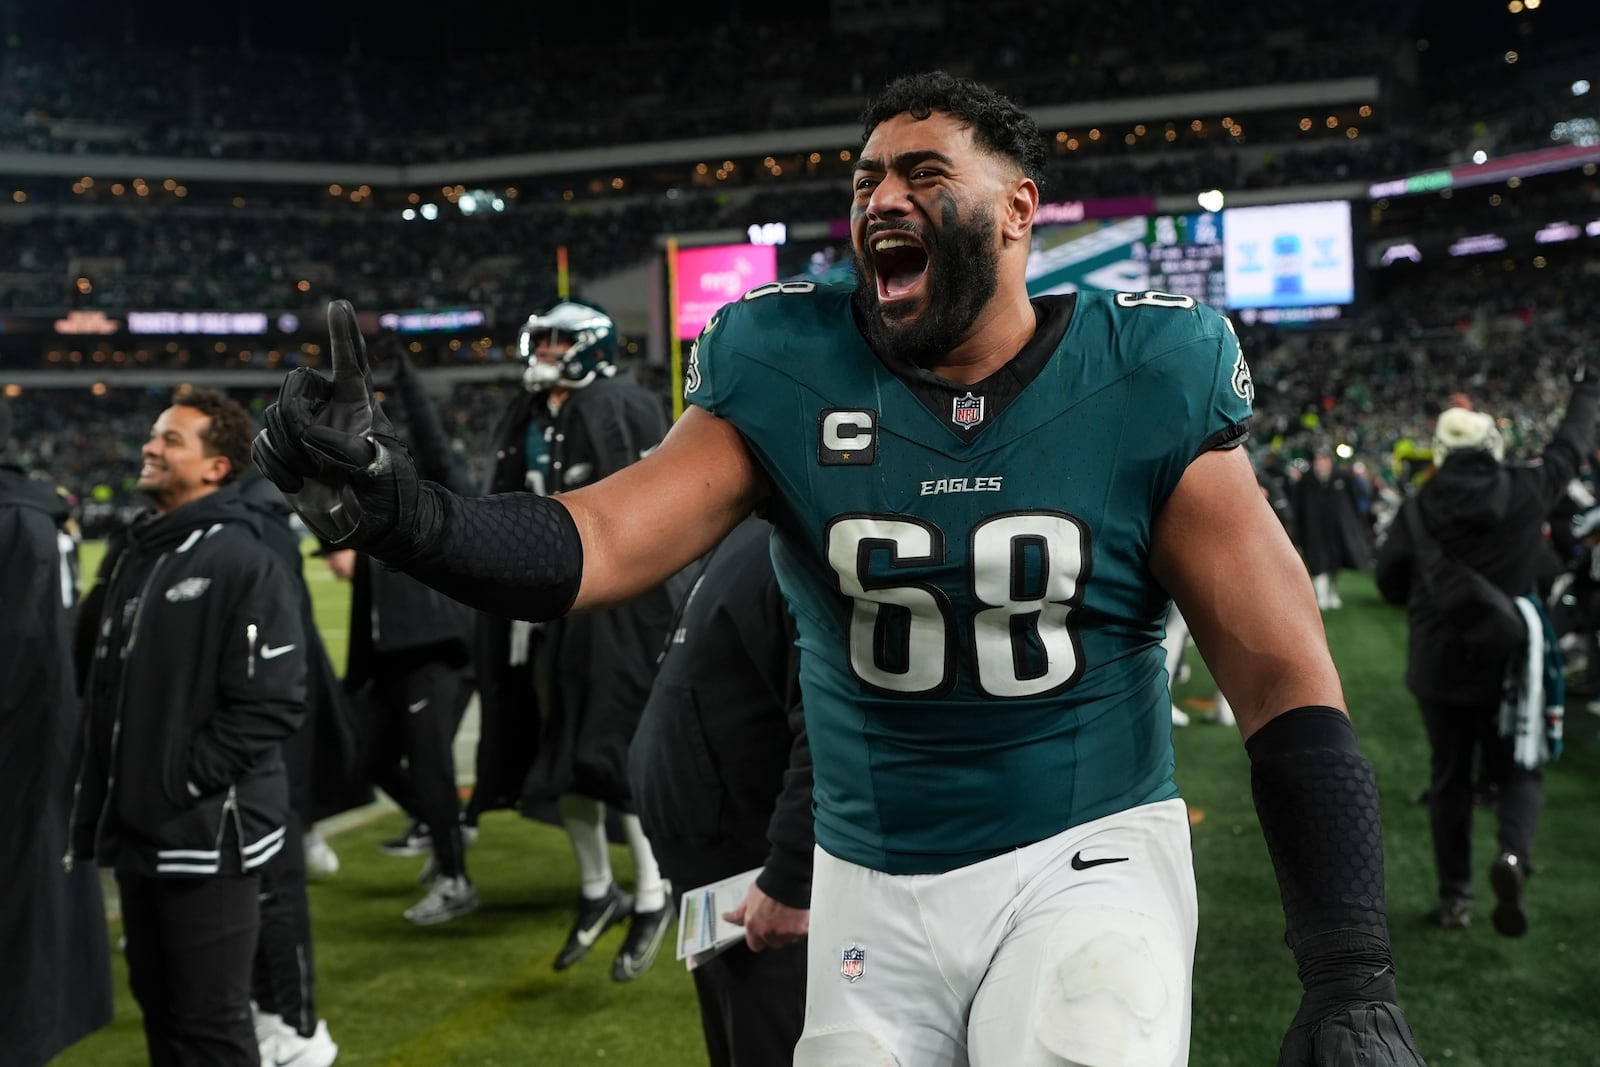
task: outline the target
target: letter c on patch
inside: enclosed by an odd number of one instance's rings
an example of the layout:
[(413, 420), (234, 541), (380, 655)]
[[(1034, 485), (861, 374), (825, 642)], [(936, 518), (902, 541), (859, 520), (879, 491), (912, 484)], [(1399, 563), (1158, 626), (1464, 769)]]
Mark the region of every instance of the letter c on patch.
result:
[(858, 409), (826, 409), (819, 413), (818, 459), (823, 466), (846, 465), (863, 465), (872, 463), (875, 456), (875, 439), (876, 413), (870, 410)]
[(827, 448), (837, 451), (853, 451), (865, 449), (872, 444), (873, 414), (866, 411), (836, 410), (825, 413), (822, 423), (823, 443)]

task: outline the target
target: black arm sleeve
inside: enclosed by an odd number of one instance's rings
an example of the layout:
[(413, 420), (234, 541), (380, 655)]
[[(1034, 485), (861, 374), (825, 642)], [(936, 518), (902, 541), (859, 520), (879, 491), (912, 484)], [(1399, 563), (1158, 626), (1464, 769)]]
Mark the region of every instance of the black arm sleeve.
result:
[(583, 556), (580, 536), (568, 510), (553, 499), (522, 492), (479, 497), (461, 497), (431, 483), (421, 484), (422, 526), (429, 531), (422, 536), (420, 550), (406, 553), (400, 569), (456, 601), (494, 615), (533, 621), (544, 621), (566, 615), (575, 601), (581, 580)]
[(1252, 794), (1281, 890), (1286, 921), (1286, 940), (1293, 951), (1314, 935), (1350, 928), (1388, 939), (1383, 897), (1383, 864), (1377, 783), (1370, 763), (1361, 754), (1348, 716), (1334, 708), (1307, 707), (1285, 712), (1255, 733), (1246, 744), (1252, 767)]
[(1298, 1022), (1309, 1022), (1350, 1004), (1379, 1001), (1393, 1003), (1396, 997), (1383, 891), (1384, 875), (1379, 800), (1373, 766), (1361, 755), (1353, 728), (1344, 712), (1325, 707), (1301, 707), (1275, 718), (1246, 741), (1252, 768), (1252, 794), (1280, 888), (1286, 922), (1285, 940), (1295, 955), (1305, 995)]

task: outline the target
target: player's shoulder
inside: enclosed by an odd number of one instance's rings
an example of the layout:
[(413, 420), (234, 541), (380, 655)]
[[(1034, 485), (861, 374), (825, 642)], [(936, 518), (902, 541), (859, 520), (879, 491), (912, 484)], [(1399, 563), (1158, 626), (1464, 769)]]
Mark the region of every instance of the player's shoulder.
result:
[(1097, 333), (1110, 336), (1125, 359), (1138, 363), (1189, 346), (1216, 348), (1236, 345), (1231, 325), (1221, 313), (1191, 297), (1156, 291), (1137, 292), (1080, 292), (1077, 316), (1093, 324)]
[(701, 342), (748, 352), (770, 351), (778, 338), (826, 333), (836, 329), (849, 315), (851, 286), (803, 281), (778, 281), (758, 286), (748, 291), (738, 300), (723, 306), (709, 322), (701, 334)]

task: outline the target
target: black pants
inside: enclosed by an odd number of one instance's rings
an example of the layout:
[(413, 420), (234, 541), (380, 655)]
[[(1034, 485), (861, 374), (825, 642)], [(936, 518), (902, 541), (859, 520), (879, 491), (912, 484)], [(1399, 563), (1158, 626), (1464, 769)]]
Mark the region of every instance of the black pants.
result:
[(307, 1038), (314, 1032), (318, 1018), (314, 998), (315, 975), (312, 936), (306, 885), (303, 834), (297, 813), (289, 813), (283, 849), (260, 869), (260, 930), (253, 968), (254, 998), (262, 1011), (282, 1016), (285, 1022)]
[(117, 872), (131, 989), (142, 1010), (150, 1067), (259, 1067), (260, 1059), (250, 1014), (251, 972), (260, 919), (258, 900), (260, 881), (258, 875), (224, 875), (201, 878), (157, 878)]
[(754, 952), (740, 943), (692, 972), (711, 1067), (778, 1067), (792, 1063), (793, 1052), (803, 1028), (806, 976), (806, 946), (803, 941), (783, 948)]
[(435, 658), (412, 659), (397, 655), (381, 657), (371, 687), (368, 703), (370, 738), (368, 767), (371, 779), (413, 818), (428, 825), (437, 866), (444, 876), (455, 877), (465, 872), (459, 822), (460, 808), (451, 747), (463, 708), (470, 694), (462, 669)]
[(1430, 821), (1441, 900), (1472, 897), (1471, 846), (1475, 759), (1481, 754), (1484, 780), (1499, 787), (1497, 809), (1499, 850), (1515, 854), (1527, 864), (1543, 804), (1542, 773), (1515, 765), (1512, 740), (1498, 736), (1498, 698), (1479, 704), (1420, 702), (1431, 750)]

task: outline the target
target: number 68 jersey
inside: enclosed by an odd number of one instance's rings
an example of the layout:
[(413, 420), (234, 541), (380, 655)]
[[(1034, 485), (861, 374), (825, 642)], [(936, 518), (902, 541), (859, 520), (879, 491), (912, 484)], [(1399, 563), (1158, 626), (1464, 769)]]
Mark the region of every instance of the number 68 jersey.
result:
[(888, 873), (932, 873), (970, 864), (1120, 810), (1177, 796), (1166, 676), (1159, 642), (1169, 598), (1148, 570), (1153, 520), (1196, 455), (1242, 441), (1254, 391), (1236, 338), (1225, 317), (1183, 296), (1097, 293), (1035, 300), (1036, 336), (1011, 363), (976, 385), (960, 385), (874, 354), (853, 319), (849, 288), (787, 283), (760, 288), (720, 310), (696, 343), (685, 378), (686, 400), (734, 424), (772, 483), (773, 562), (801, 636), (801, 683), (813, 761), (816, 840), (829, 854)]

